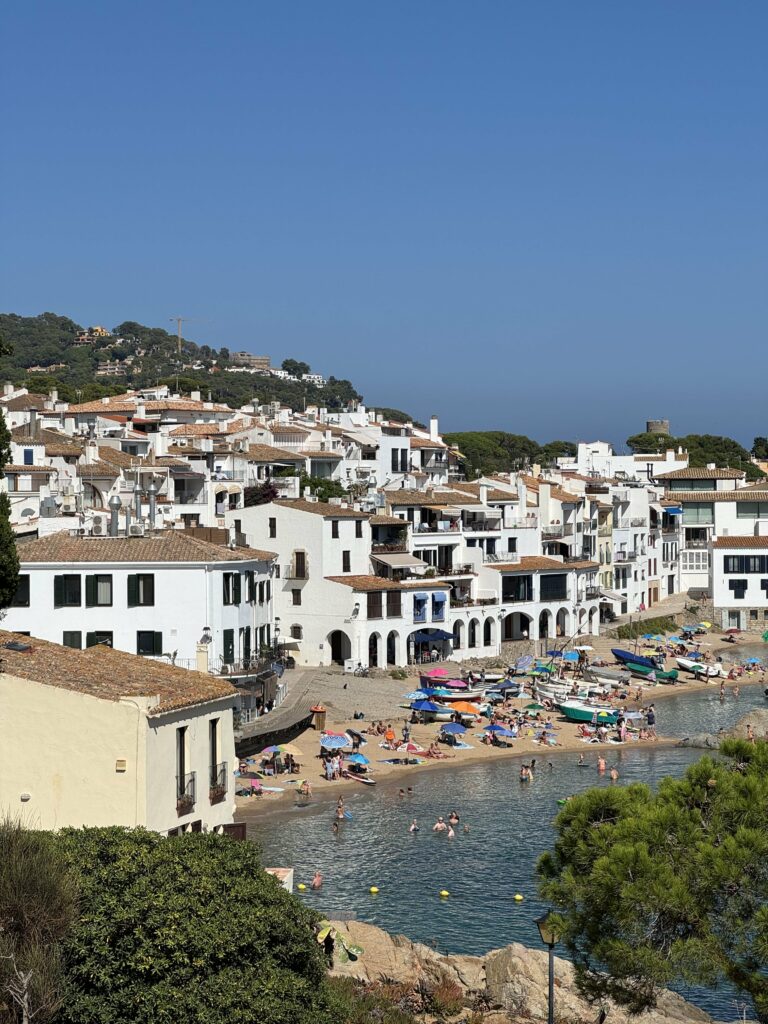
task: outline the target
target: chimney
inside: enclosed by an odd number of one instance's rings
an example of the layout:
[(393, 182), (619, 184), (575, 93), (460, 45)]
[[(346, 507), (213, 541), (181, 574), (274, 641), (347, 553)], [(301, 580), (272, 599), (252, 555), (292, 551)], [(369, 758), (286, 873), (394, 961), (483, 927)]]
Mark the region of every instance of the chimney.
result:
[(156, 457), (161, 457), (167, 455), (167, 436), (158, 431), (158, 432), (154, 434), (154, 449)]
[(705, 468), (709, 471), (715, 470), (717, 464), (713, 463), (708, 463)]
[(31, 439), (36, 439), (38, 435), (38, 428), (37, 413), (35, 409), (30, 410), (29, 431), (29, 435)]
[(108, 501), (108, 505), (110, 512), (109, 535), (112, 537), (118, 537), (119, 519), (119, 511), (122, 505), (122, 501), (117, 494), (113, 494)]
[(138, 522), (141, 518), (141, 489), (138, 476), (137, 474), (133, 492), (135, 517)]
[(150, 529), (154, 530), (155, 526), (156, 512), (156, 501), (157, 489), (153, 479), (147, 491), (149, 502), (149, 521)]
[(675, 460), (675, 453), (674, 449), (667, 449), (665, 453), (665, 459), (667, 462), (671, 462)]
[(522, 478), (518, 478), (517, 484), (518, 506), (518, 514), (521, 519), (527, 516), (527, 488)]
[(534, 478), (539, 478), (541, 475), (541, 465), (537, 463), (534, 463), (531, 468), (531, 472)]
[(146, 418), (146, 407), (144, 402), (137, 403), (134, 415), (134, 418), (142, 419)]
[(9, 382), (5, 382), (3, 386), (3, 396), (6, 397), (14, 393), (14, 385)]
[(55, 405), (58, 400), (58, 389), (52, 389), (49, 393), (49, 398), (51, 402)]
[(430, 417), (429, 434), (430, 441), (437, 441), (439, 438), (439, 423), (438, 418), (435, 414)]
[(201, 393), (198, 389), (190, 392), (190, 398), (192, 401), (201, 402)]
[(539, 512), (542, 525), (549, 525), (551, 517), (551, 484), (542, 482), (539, 487)]
[(327, 408), (322, 406), (319, 410), (319, 420), (323, 423), (327, 422)]
[(479, 496), (480, 500), (483, 505), (487, 505), (490, 488), (488, 484), (482, 482), (479, 486)]
[(111, 403), (109, 397), (105, 396), (101, 399), (102, 406), (103, 405), (107, 406)]

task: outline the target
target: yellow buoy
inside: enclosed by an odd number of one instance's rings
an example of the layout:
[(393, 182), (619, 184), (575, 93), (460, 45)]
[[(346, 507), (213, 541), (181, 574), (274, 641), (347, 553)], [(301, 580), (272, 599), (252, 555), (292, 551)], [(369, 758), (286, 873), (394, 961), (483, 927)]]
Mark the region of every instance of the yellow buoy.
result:
[(442, 889), (444, 890), (441, 890), (439, 895), (444, 898), (449, 897), (450, 894), (448, 890)]
[(302, 891), (306, 889), (306, 885), (304, 883), (300, 883), (296, 886), (298, 890)]
[(522, 894), (518, 893), (514, 895), (514, 899), (516, 902), (520, 902), (524, 900), (524, 896)]
[(378, 894), (379, 892), (379, 888), (375, 886), (371, 886), (369, 890), (371, 894)]

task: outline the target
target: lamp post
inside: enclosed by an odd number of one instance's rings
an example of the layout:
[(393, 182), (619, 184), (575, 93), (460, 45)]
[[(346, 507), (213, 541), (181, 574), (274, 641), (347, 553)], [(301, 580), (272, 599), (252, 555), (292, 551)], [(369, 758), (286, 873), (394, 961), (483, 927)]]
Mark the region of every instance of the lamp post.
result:
[(554, 1024), (554, 947), (560, 937), (552, 922), (552, 916), (548, 913), (534, 920), (542, 941), (548, 948), (548, 1024)]

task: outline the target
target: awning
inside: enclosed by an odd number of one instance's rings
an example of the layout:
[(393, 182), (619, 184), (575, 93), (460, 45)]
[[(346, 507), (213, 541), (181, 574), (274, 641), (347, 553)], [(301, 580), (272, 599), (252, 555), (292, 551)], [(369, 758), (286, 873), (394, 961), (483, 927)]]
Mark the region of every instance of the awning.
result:
[(429, 564), (419, 558), (407, 553), (373, 553), (372, 556), (375, 560), (393, 568), (403, 568), (416, 567), (427, 568)]
[(440, 629), (435, 629), (429, 632), (423, 631), (418, 631), (410, 635), (409, 639), (419, 643), (427, 643), (440, 640), (453, 640), (453, 634)]
[(601, 600), (617, 601), (621, 602), (625, 600), (625, 596), (615, 591), (606, 589), (601, 589), (600, 592), (601, 596)]
[(426, 601), (428, 600), (428, 593), (418, 592), (413, 595), (415, 599)]
[(663, 510), (669, 515), (682, 515), (683, 511), (682, 507), (667, 507)]
[(432, 594), (432, 599), (435, 604), (440, 603), (444, 603), (446, 600), (446, 593), (437, 592)]
[(302, 642), (300, 639), (292, 638), (278, 639), (278, 646), (288, 650), (299, 650)]

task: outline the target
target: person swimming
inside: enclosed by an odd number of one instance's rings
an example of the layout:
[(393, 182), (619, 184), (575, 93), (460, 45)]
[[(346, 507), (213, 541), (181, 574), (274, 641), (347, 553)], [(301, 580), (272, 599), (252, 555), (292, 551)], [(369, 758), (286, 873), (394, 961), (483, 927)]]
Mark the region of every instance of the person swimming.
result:
[(318, 869), (315, 873), (311, 883), (311, 888), (314, 890), (318, 890), (322, 887), (323, 881), (323, 877), (320, 871)]
[(443, 832), (447, 831), (448, 827), (445, 822), (442, 816), (439, 816), (437, 821), (433, 827), (433, 832)]
[(580, 753), (578, 761), (578, 765), (579, 767), (586, 766), (584, 754)]
[(612, 766), (610, 770), (610, 777), (612, 781), (617, 781), (619, 778), (619, 773), (616, 766)]
[(411, 823), (409, 829), (409, 833), (416, 833), (420, 831), (420, 827), (418, 826), (417, 819), (414, 818)]
[(604, 773), (606, 770), (606, 762), (603, 756), (599, 755), (597, 763), (597, 769), (599, 773)]
[(339, 832), (339, 826), (338, 821), (334, 820), (332, 823), (331, 830), (333, 834), (338, 834)]
[(447, 838), (451, 839), (455, 837), (455, 832), (452, 826), (448, 825)]
[(459, 816), (456, 811), (452, 811), (449, 816), (448, 820), (450, 825), (455, 825), (459, 823)]

